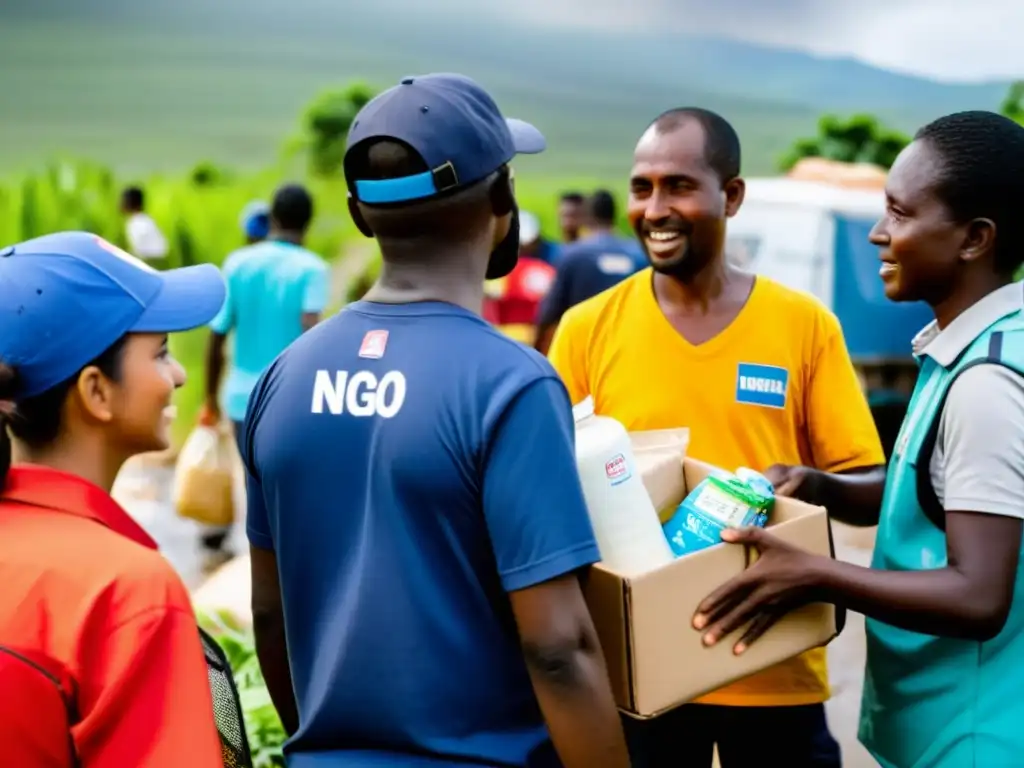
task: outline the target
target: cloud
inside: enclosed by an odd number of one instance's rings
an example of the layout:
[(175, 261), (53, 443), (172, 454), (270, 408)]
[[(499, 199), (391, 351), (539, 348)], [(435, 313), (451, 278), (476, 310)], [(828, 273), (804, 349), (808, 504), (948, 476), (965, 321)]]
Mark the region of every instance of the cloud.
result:
[(836, 56), (852, 56), (880, 66), (951, 80), (1024, 77), (1024, 47), (1018, 43), (1019, 30), (1024, 29), (1024, 4), (1005, 0), (811, 0), (522, 0), (494, 5), (478, 0), (433, 0), (463, 10), (469, 17), (483, 13), (521, 22), (570, 28), (654, 30), (718, 36)]

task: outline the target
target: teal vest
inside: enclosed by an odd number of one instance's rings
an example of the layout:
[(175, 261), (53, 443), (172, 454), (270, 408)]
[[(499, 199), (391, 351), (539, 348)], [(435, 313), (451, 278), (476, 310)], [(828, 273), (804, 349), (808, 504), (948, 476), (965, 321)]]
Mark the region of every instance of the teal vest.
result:
[[(867, 659), (859, 738), (884, 768), (1007, 768), (1024, 765), (1024, 560), (1017, 571), (1013, 606), (1006, 624), (998, 636), (986, 642), (942, 638), (910, 632), (870, 619), (866, 621)], [(941, 415), (950, 385), (966, 369), (982, 363), (998, 363), (1024, 376), (1024, 314), (1020, 310), (997, 321), (972, 342), (948, 369), (923, 356), (918, 381), (889, 466), (872, 568), (894, 571), (935, 569), (947, 566), (944, 515), (931, 484), (930, 467)]]

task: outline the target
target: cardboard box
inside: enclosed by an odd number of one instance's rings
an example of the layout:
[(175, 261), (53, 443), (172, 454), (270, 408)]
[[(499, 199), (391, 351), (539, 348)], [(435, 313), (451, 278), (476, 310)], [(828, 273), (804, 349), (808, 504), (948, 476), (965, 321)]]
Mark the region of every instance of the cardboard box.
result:
[[(738, 631), (709, 649), (701, 643), (701, 633), (692, 628), (692, 618), (700, 602), (716, 588), (743, 571), (747, 564), (747, 549), (736, 545), (720, 544), (676, 560), (640, 577), (625, 578), (599, 565), (591, 569), (585, 593), (606, 659), (617, 705), (626, 713), (640, 719), (650, 718), (815, 647), (826, 645), (841, 630), (841, 619), (832, 605), (813, 604), (788, 614), (739, 657), (731, 649), (743, 632)], [(711, 466), (686, 457), (680, 465), (680, 451), (650, 450), (649, 436), (636, 432), (637, 460), (647, 489), (658, 512), (673, 510), (689, 491), (714, 470)], [(768, 526), (774, 534), (801, 548), (827, 557), (834, 554), (826, 509), (781, 497), (776, 503)]]

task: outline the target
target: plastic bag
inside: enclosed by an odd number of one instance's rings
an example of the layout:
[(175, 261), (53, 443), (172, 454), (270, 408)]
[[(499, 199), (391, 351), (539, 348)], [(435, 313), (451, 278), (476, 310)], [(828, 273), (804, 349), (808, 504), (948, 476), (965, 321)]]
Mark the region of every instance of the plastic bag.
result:
[(234, 481), (235, 471), (238, 461), (236, 444), (231, 434), (222, 429), (198, 425), (189, 436), (181, 449), (176, 468), (173, 492), (173, 503), (179, 516), (213, 526), (230, 526), (235, 518)]

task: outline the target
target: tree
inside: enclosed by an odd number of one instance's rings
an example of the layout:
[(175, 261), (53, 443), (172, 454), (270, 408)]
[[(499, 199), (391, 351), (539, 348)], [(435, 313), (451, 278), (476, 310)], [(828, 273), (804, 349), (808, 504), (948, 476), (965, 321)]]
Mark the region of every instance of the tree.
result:
[(359, 110), (369, 102), (378, 92), (364, 82), (354, 82), (345, 87), (323, 91), (309, 103), (303, 111), (300, 123), (300, 133), (286, 144), (286, 155), (304, 153), (309, 169), (313, 175), (326, 176), (338, 174), (341, 170), (347, 133)]
[(899, 153), (910, 141), (909, 137), (897, 131), (882, 126), (874, 116), (866, 114), (855, 115), (845, 120), (835, 115), (828, 114), (819, 119), (817, 136), (799, 139), (779, 160), (779, 166), (782, 171), (788, 171), (800, 160), (807, 157), (819, 157), (850, 163), (871, 163), (887, 169), (891, 167)]
[(1020, 124), (1024, 125), (1024, 81), (1016, 81), (1011, 86), (1000, 108), (1002, 114), (1012, 119)]

